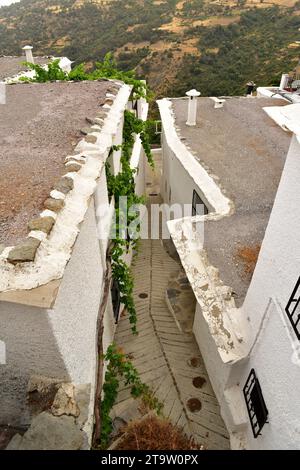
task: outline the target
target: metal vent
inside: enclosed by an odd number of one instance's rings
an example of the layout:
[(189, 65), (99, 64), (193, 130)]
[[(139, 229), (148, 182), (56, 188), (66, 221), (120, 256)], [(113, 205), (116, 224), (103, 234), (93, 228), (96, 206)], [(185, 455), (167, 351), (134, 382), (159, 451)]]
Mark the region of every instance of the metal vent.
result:
[(268, 411), (263, 397), (261, 388), (258, 380), (255, 373), (253, 368), (250, 373), (246, 383), (243, 389), (244, 396), (253, 433), (255, 439), (260, 435), (260, 432), (267, 421)]

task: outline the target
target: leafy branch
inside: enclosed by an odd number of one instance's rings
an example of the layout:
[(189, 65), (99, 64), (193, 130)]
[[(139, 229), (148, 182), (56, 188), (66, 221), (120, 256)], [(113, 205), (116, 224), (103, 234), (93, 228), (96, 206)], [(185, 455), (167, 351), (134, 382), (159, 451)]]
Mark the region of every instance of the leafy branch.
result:
[[(140, 134), (143, 147), (149, 163), (153, 168), (154, 164), (152, 157), (146, 123), (138, 118), (130, 111), (125, 111), (124, 122), (121, 162), (121, 170), (116, 176), (111, 173), (109, 164), (106, 165), (107, 182), (109, 195), (115, 197), (115, 209), (116, 215), (115, 220), (114, 233), (119, 235), (114, 238), (111, 252), (112, 268), (112, 272), (113, 278), (117, 281), (119, 288), (122, 302), (129, 315), (129, 320), (132, 326), (132, 330), (133, 334), (137, 334), (137, 317), (133, 294), (134, 283), (131, 271), (123, 259), (124, 254), (128, 251), (129, 247), (136, 248), (137, 238), (132, 239), (128, 237), (130, 225), (135, 219), (136, 215), (131, 210), (133, 207), (143, 203), (145, 198), (136, 195), (135, 190), (135, 177), (136, 169), (131, 168), (130, 161), (136, 134)], [(127, 197), (126, 214), (120, 204), (120, 197)], [(138, 233), (140, 228), (138, 225), (137, 231)]]
[(102, 62), (97, 62), (94, 70), (90, 73), (86, 72), (86, 67), (84, 63), (78, 65), (68, 73), (64, 72), (59, 65), (60, 59), (56, 59), (51, 62), (45, 67), (40, 65), (27, 62), (23, 63), (36, 73), (32, 79), (27, 78), (21, 79), (24, 81), (44, 83), (44, 82), (61, 80), (76, 81), (105, 79), (118, 80), (122, 81), (132, 87), (132, 96), (133, 100), (143, 98), (149, 100), (152, 95), (147, 85), (144, 81), (137, 79), (134, 71), (124, 71), (118, 70), (116, 63), (113, 57), (112, 53), (107, 53)]
[(156, 410), (158, 414), (161, 412), (163, 406), (154, 395), (149, 386), (141, 381), (139, 374), (137, 370), (123, 352), (120, 351), (114, 343), (109, 346), (105, 355), (104, 354), (104, 359), (108, 364), (105, 376), (105, 382), (103, 386), (103, 391), (104, 395), (100, 405), (101, 415), (101, 426), (100, 445), (102, 449), (106, 448), (108, 444), (110, 435), (112, 431), (112, 420), (110, 416), (110, 413), (116, 401), (119, 387), (119, 378), (124, 378), (125, 386), (130, 385), (131, 387), (131, 395), (135, 398), (141, 397), (143, 402), (151, 409)]

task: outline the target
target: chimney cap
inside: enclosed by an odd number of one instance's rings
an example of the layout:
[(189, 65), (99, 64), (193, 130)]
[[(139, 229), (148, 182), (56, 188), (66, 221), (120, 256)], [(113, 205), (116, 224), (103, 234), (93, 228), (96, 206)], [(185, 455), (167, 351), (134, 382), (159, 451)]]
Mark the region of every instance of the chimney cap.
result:
[(201, 95), (201, 93), (195, 89), (192, 89), (187, 92), (186, 93), (187, 96), (190, 97), (197, 97)]
[(33, 46), (27, 45), (23, 47), (22, 50), (29, 50), (33, 49)]

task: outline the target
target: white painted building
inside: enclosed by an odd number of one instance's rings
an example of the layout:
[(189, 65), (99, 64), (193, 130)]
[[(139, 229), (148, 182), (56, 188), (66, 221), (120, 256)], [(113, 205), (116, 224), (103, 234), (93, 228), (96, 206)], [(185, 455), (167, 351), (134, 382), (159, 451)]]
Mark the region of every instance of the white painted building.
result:
[(299, 308), (300, 288), (296, 287), (300, 274), (299, 217), (300, 197), (299, 185), (300, 173), (300, 104), (291, 104), (282, 98), (276, 101), (269, 98), (228, 98), (220, 103), (214, 98), (198, 98), (197, 123), (192, 127), (186, 125), (188, 109), (187, 99), (163, 99), (158, 102), (162, 121), (162, 142), (163, 168), (161, 188), (165, 203), (191, 204), (190, 217), (168, 221), (169, 231), (197, 300), (193, 330), (203, 356), (208, 373), (220, 405), (222, 415), (229, 432), (233, 449), (300, 449), (300, 402), (298, 398), (300, 383), (300, 323)]
[[(91, 441), (94, 418), (95, 390), (101, 371), (99, 348), (104, 352), (113, 340), (116, 321), (122, 307), (114, 297), (108, 252), (110, 232), (114, 210), (114, 200), (108, 198), (105, 168), (105, 163), (113, 145), (121, 145), (124, 116), (124, 112), (129, 106), (131, 87), (120, 82), (104, 81), (81, 83), (41, 84), (7, 86), (7, 107), (3, 106), (4, 115), (13, 104), (15, 92), (23, 95), (25, 105), (32, 93), (37, 96), (26, 122), (29, 127), (38, 122), (44, 129), (43, 145), (38, 151), (51, 153), (60, 140), (47, 142), (47, 132), (52, 123), (67, 113), (66, 122), (72, 112), (84, 122), (86, 114), (97, 108), (95, 115), (90, 115), (93, 123), (86, 137), (81, 139), (70, 153), (70, 141), (64, 142), (67, 153), (63, 155), (63, 166), (56, 170), (61, 178), (55, 183), (42, 211), (38, 217), (38, 227), (33, 228), (23, 241), (0, 247), (0, 344), (2, 353), (0, 357), (0, 424), (27, 428), (37, 411), (43, 411), (43, 398), (37, 400), (38, 407), (34, 409), (28, 401), (28, 391), (38, 395), (44, 391), (48, 392), (48, 382), (66, 382), (74, 386), (74, 396), (69, 397), (80, 415), (70, 413), (70, 440), (66, 431), (66, 441), (62, 439), (61, 448), (88, 448)], [(139, 136), (137, 136), (132, 156), (132, 167), (136, 168), (136, 187), (139, 194), (145, 191), (144, 172), (145, 158)], [(60, 113), (51, 115), (51, 105), (56, 106), (67, 99), (68, 103)], [(39, 223), (46, 218), (52, 219), (50, 230), (46, 233), (40, 228)], [(144, 99), (139, 104), (142, 118), (147, 119), (148, 105)], [(40, 93), (45, 87), (52, 92), (50, 106)], [(72, 90), (79, 93), (71, 110)], [(0, 123), (0, 132), (4, 131), (8, 114)], [(1, 194), (1, 200), (4, 205), (10, 194)], [(56, 89), (63, 89), (56, 100), (54, 95)], [(5, 158), (12, 157), (11, 165), (19, 163), (8, 153)], [(27, 447), (19, 442), (14, 443), (15, 448)], [(119, 161), (120, 155), (114, 152), (113, 161)], [(29, 171), (36, 171), (28, 160)], [(30, 187), (33, 192), (39, 187), (34, 184)], [(1, 167), (6, 162), (0, 158)], [(28, 240), (32, 243), (28, 252)], [(47, 105), (47, 114), (42, 113)], [(18, 100), (21, 110), (22, 100)], [(49, 444), (46, 439), (44, 449)], [(120, 170), (114, 167), (115, 174)]]
[(288, 73), (283, 73), (280, 81), (279, 86), (261, 87), (257, 87), (257, 96), (262, 97), (285, 99), (291, 103), (300, 103), (300, 61), (296, 68), (292, 72)]

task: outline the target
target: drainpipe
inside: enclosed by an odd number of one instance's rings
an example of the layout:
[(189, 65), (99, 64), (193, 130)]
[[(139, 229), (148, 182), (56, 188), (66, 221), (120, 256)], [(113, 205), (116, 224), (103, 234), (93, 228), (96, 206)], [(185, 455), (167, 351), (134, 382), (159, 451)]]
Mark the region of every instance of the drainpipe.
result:
[(25, 51), (26, 61), (27, 62), (34, 63), (34, 60), (32, 52), (33, 47), (28, 45), (21, 48)]
[(188, 116), (186, 124), (188, 126), (194, 126), (196, 125), (197, 115), (197, 99), (201, 94), (201, 93), (194, 89), (193, 89), (189, 91), (185, 94), (189, 97), (188, 108)]

